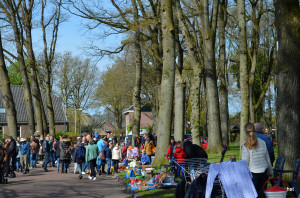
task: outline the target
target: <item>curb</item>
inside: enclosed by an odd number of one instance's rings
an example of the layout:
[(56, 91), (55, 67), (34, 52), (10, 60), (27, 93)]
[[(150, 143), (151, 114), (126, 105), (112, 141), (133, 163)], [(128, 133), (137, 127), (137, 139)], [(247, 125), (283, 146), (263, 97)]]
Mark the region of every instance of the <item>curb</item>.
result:
[(116, 182), (121, 185), (122, 185), (124, 190), (125, 190), (129, 193), (133, 195), (131, 196), (134, 198), (144, 198), (140, 195), (137, 195), (139, 194), (131, 190), (129, 185), (125, 182), (117, 175), (115, 175), (116, 180), (117, 180)]

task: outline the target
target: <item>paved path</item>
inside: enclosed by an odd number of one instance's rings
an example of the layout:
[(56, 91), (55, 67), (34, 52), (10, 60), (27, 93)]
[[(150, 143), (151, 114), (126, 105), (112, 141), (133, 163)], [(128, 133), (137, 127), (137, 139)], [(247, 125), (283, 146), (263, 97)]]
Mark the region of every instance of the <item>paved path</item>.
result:
[(90, 198), (128, 198), (132, 196), (126, 193), (119, 184), (116, 183), (115, 177), (106, 175), (98, 176), (96, 181), (89, 180), (88, 175), (84, 175), (82, 179), (78, 179), (78, 174), (69, 173), (67, 174), (58, 174), (55, 168), (48, 167), (49, 172), (43, 172), (42, 168), (31, 169), (29, 174), (24, 175), (18, 172), (16, 178), (8, 178), (8, 184), (0, 184), (0, 198), (31, 197), (31, 198), (48, 197), (46, 198), (55, 197), (67, 197), (74, 198), (78, 197), (83, 198), (89, 197)]

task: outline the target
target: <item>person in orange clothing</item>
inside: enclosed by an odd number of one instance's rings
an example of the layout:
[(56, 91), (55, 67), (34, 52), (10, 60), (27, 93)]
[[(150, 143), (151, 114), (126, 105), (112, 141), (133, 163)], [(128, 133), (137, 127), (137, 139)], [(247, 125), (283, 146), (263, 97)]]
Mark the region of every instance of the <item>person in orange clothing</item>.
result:
[[(180, 141), (175, 144), (175, 150), (174, 157), (177, 161), (177, 170), (175, 175), (177, 176), (175, 177), (180, 177), (180, 172), (182, 168), (184, 165), (184, 159), (188, 158), (187, 157), (187, 155), (183, 150), (181, 146), (180, 147), (181, 142)], [(183, 171), (182, 174), (183, 176)]]

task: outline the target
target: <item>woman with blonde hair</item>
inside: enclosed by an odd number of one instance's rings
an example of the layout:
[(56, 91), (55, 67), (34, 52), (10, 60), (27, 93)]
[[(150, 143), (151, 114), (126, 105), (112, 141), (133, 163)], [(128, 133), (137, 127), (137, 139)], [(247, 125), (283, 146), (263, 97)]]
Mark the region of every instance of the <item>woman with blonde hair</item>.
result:
[(118, 142), (113, 148), (112, 151), (112, 164), (114, 168), (114, 171), (117, 172), (118, 172), (118, 164), (120, 160), (121, 162), (122, 158), (122, 150), (119, 146)]
[(263, 185), (268, 178), (268, 176), (272, 176), (273, 172), (271, 163), (270, 159), (265, 142), (257, 137), (255, 133), (255, 128), (253, 124), (251, 123), (247, 123), (244, 128), (246, 133), (247, 138), (242, 146), (242, 160), (243, 160), (247, 161), (250, 170), (253, 176), (252, 180), (257, 192), (259, 198), (264, 198), (265, 196), (263, 190)]

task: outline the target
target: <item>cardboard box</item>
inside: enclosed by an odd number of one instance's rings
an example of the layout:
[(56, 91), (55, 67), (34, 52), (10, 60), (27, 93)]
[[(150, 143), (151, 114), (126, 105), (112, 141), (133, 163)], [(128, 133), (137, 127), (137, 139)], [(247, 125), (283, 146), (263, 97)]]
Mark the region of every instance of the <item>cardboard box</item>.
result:
[(152, 165), (142, 165), (142, 171), (145, 171), (145, 168), (153, 168)]

